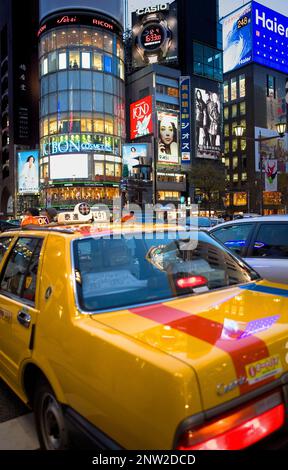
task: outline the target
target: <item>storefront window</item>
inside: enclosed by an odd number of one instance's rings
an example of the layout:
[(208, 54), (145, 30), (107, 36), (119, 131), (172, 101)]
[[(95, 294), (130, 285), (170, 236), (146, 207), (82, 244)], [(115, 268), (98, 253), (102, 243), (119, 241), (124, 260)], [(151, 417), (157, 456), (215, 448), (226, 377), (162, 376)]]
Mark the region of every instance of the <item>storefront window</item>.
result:
[(233, 193), (233, 205), (237, 207), (238, 206), (246, 206), (247, 204), (247, 193), (245, 192), (236, 192), (238, 193)]
[(91, 30), (87, 28), (87, 30), (81, 31), (80, 36), (80, 44), (84, 45), (85, 46), (91, 46), (91, 40), (92, 42), (91, 35)]
[(69, 68), (72, 69), (78, 69), (80, 65), (80, 56), (79, 51), (69, 51)]
[(101, 32), (94, 32), (92, 35), (92, 44), (95, 48), (96, 47), (100, 49), (103, 49), (103, 33)]
[(106, 176), (113, 176), (115, 175), (114, 164), (108, 163), (106, 163)]
[(107, 33), (104, 33), (104, 50), (112, 54), (113, 50), (113, 36)]
[(57, 44), (57, 48), (62, 48), (67, 47), (67, 35), (66, 31), (57, 31), (56, 34), (57, 38), (56, 39)]
[(120, 164), (115, 164), (115, 176), (117, 177), (121, 177), (121, 172), (122, 174), (121, 168), (122, 168)]
[(99, 52), (94, 52), (93, 57), (93, 67), (97, 70), (102, 71), (103, 69), (103, 64), (102, 62), (103, 58), (102, 54), (98, 53)]
[(78, 29), (73, 29), (72, 31), (68, 29), (68, 42), (66, 42), (70, 45), (79, 46), (80, 39), (79, 37), (79, 33)]
[(95, 176), (103, 176), (104, 174), (104, 163), (100, 162), (94, 162), (94, 172)]

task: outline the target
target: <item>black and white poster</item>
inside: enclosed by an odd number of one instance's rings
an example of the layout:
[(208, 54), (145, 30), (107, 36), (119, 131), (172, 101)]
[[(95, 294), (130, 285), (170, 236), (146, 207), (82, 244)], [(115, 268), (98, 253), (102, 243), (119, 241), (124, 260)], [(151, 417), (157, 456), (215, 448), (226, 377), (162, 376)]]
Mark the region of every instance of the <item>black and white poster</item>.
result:
[(195, 91), (195, 115), (196, 131), (195, 135), (196, 141), (196, 149), (197, 151), (196, 156), (199, 158), (205, 158), (214, 159), (218, 158), (221, 152), (221, 115), (220, 98), (219, 94), (211, 91), (197, 88)]

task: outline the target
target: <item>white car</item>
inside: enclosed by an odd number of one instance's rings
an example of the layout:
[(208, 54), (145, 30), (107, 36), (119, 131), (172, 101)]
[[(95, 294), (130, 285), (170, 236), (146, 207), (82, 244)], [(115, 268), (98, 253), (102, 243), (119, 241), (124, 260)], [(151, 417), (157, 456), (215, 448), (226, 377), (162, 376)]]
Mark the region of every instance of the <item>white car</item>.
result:
[(279, 216), (274, 215), (251, 218), (245, 218), (228, 222), (220, 225), (209, 230), (210, 234), (222, 243), (236, 254), (240, 256), (264, 278), (274, 282), (284, 283), (288, 284), (288, 215)]

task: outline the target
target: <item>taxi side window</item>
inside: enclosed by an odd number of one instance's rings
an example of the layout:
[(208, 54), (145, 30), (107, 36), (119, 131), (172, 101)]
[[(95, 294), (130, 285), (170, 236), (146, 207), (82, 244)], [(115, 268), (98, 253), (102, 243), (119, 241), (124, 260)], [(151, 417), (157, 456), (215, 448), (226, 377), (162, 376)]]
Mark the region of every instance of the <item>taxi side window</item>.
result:
[(10, 237), (1, 238), (0, 239), (0, 262), (1, 264), (2, 260), (6, 253), (9, 247), (12, 240), (12, 238)]
[(34, 302), (35, 300), (36, 283), (39, 260), (43, 240), (38, 238), (19, 238), (11, 252), (1, 278), (0, 290), (4, 293), (9, 293), (21, 298)]
[(238, 223), (240, 224), (235, 224), (227, 226), (222, 227), (215, 230), (212, 233), (215, 238), (220, 241), (228, 248), (238, 255), (242, 256), (244, 251), (247, 246), (248, 240), (256, 224), (250, 223)]

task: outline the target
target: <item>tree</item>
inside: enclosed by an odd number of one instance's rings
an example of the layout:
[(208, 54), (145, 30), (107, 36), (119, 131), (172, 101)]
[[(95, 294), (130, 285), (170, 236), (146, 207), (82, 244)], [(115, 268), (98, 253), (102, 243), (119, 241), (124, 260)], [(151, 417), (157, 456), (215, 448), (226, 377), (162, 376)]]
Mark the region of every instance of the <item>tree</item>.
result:
[(192, 168), (190, 176), (190, 183), (197, 189), (201, 190), (202, 194), (203, 192), (208, 205), (209, 215), (211, 215), (211, 208), (213, 200), (214, 200), (213, 195), (216, 192), (225, 192), (225, 170), (223, 166), (217, 162), (213, 162), (201, 161), (201, 163), (198, 163)]

